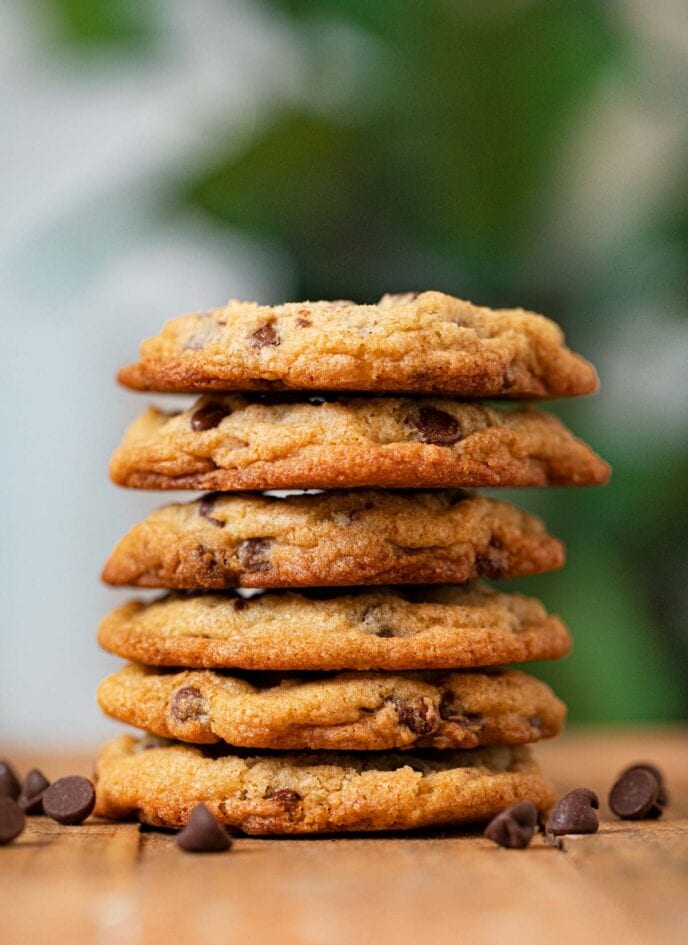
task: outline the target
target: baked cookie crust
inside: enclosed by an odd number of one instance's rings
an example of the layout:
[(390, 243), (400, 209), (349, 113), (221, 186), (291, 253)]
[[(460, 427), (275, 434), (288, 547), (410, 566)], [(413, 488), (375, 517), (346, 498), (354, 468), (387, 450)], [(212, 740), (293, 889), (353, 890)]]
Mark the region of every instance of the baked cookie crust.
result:
[(519, 594), (503, 594), (481, 585), (474, 587), (453, 586), (399, 590), (386, 589), (336, 596), (308, 595), (289, 592), (270, 592), (247, 599), (232, 594), (188, 596), (171, 595), (150, 603), (133, 601), (120, 606), (104, 618), (99, 629), (99, 643), (107, 650), (128, 659), (152, 665), (179, 667), (290, 671), (455, 669), (483, 667), (532, 660), (556, 659), (568, 654), (572, 642), (562, 620), (548, 613), (539, 601)]
[(96, 763), (96, 815), (117, 819), (135, 817), (151, 825), (173, 828), (184, 826), (195, 804), (203, 802), (220, 822), (250, 835), (334, 833), (348, 831), (389, 831), (485, 821), (515, 802), (529, 799), (542, 812), (554, 802), (553, 790), (525, 747), (495, 747), (470, 751), (363, 753), (249, 754), (233, 750), (225, 755), (175, 742), (156, 747), (156, 739), (121, 736), (103, 747)]
[(506, 503), (471, 495), (430, 492), (409, 494), (363, 491), (275, 497), (260, 495), (211, 495), (191, 503), (170, 505), (157, 510), (121, 539), (104, 567), (103, 578), (109, 584), (187, 590), (205, 589), (302, 587), (422, 583), (461, 583), (480, 576), (498, 579), (551, 571), (564, 565), (565, 551), (562, 542), (548, 534), (541, 520)]
[(368, 751), (422, 747), (445, 749), (524, 744), (560, 734), (566, 709), (546, 684), (520, 671), (428, 674), (350, 673), (302, 678), (282, 675), (240, 677), (210, 670), (172, 672), (131, 663), (101, 682), (97, 697), (102, 711), (116, 719), (162, 737), (200, 744), (220, 742), (246, 748)]
[(508, 409), (451, 400), (367, 397), (267, 397), (220, 394), (203, 398), (181, 413), (166, 413), (152, 407), (130, 426), (111, 460), (110, 473), (114, 483), (132, 488), (238, 490), (362, 488), (450, 488), (508, 486), (592, 485), (608, 481), (610, 468), (590, 447), (575, 437), (556, 417), (533, 408)]
[(598, 384), (594, 366), (565, 346), (562, 330), (548, 318), (519, 309), (491, 310), (436, 291), (385, 296), (375, 305), (360, 305), (346, 301), (295, 302), (272, 307), (232, 300), (222, 308), (182, 316), (167, 322), (160, 334), (142, 342), (139, 362), (121, 369), (119, 381), (133, 389), (184, 392), (281, 389), (306, 389), (451, 394), (466, 397), (540, 398), (592, 394)]

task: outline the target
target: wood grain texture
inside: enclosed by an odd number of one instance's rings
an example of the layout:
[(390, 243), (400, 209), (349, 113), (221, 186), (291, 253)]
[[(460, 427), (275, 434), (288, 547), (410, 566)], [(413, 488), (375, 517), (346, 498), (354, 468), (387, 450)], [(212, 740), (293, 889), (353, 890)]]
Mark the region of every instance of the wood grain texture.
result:
[[(169, 834), (139, 831), (137, 825), (90, 822), (80, 827), (61, 827), (45, 818), (34, 818), (16, 843), (0, 849), (0, 942), (5, 945), (49, 942), (53, 945), (216, 945), (278, 941), (283, 945), (351, 945), (357, 943), (430, 945), (448, 942), (579, 945), (641, 945), (683, 945), (688, 935), (688, 734), (687, 730), (574, 732), (538, 748), (539, 758), (561, 791), (584, 785), (599, 791), (602, 802), (600, 833), (589, 837), (566, 838), (564, 852), (547, 846), (538, 838), (527, 851), (501, 851), (475, 833), (455, 832), (402, 836), (275, 840), (240, 837), (228, 854), (197, 856), (180, 853)], [(672, 802), (662, 821), (622, 823), (611, 818), (604, 801), (618, 770), (638, 760), (652, 760), (665, 770)], [(22, 770), (36, 763), (50, 776), (91, 770), (88, 757), (30, 755), (2, 747)]]

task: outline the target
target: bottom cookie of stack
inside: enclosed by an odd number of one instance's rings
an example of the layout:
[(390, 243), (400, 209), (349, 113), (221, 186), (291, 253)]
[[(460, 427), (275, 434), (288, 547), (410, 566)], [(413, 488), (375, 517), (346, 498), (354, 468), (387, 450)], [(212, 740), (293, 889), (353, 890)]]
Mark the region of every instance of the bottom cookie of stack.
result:
[(202, 802), (224, 824), (248, 834), (295, 834), (399, 830), (485, 821), (517, 801), (529, 800), (542, 812), (553, 804), (553, 791), (526, 747), (498, 746), (467, 751), (345, 752), (256, 752), (221, 746), (200, 746), (167, 741), (149, 735), (139, 739), (123, 735), (103, 747), (96, 763), (97, 797), (96, 813), (116, 820), (135, 816), (149, 825), (182, 828), (195, 805)]

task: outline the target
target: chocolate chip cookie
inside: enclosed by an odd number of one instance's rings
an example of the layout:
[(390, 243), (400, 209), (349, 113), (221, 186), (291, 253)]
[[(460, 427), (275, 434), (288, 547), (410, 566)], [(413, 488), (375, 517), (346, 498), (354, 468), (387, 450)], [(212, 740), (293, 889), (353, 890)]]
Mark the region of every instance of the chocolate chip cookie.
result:
[(167, 323), (159, 335), (142, 342), (139, 362), (119, 371), (119, 381), (135, 389), (186, 392), (280, 389), (329, 390), (454, 394), (464, 397), (557, 397), (589, 394), (597, 388), (596, 372), (590, 363), (565, 347), (562, 330), (549, 319), (520, 309), (490, 310), (436, 291), (384, 296), (376, 305), (359, 305), (347, 301), (290, 303), (272, 307), (232, 300), (223, 308), (181, 316)]
[(609, 480), (609, 466), (553, 416), (532, 408), (512, 409), (440, 399), (346, 397), (334, 395), (330, 398), (282, 395), (267, 397), (221, 394), (203, 397), (188, 410), (169, 414), (152, 407), (130, 426), (109, 467), (115, 483), (132, 488), (245, 490), (358, 488), (363, 487), (402, 488), (575, 485), (600, 484)]
[(343, 673), (302, 678), (281, 674), (237, 676), (211, 670), (182, 670), (173, 672), (132, 663), (105, 679), (98, 688), (98, 704), (110, 717), (163, 737), (202, 744), (220, 742), (247, 748), (291, 749), (382, 750), (415, 747), (472, 749), (479, 746), (524, 744), (560, 734), (566, 708), (543, 682), (518, 671), (484, 673)]
[(554, 802), (553, 791), (526, 747), (494, 747), (469, 751), (364, 753), (358, 754), (330, 752), (253, 754), (234, 749), (203, 748), (175, 742), (156, 744), (156, 739), (121, 736), (103, 747), (96, 764), (97, 815), (118, 819), (135, 816), (147, 824), (175, 828), (183, 827), (196, 804), (203, 803), (220, 822), (249, 834), (297, 834), (394, 830), (485, 821), (512, 804), (527, 799), (543, 812)]
[(175, 589), (221, 589), (239, 586), (256, 588), (334, 586), (366, 584), (463, 582), (476, 577), (506, 578), (549, 571), (564, 565), (565, 546), (547, 533), (541, 520), (505, 503), (461, 493), (435, 492), (410, 493), (360, 492), (288, 496), (280, 499), (262, 495), (210, 495), (194, 502), (163, 507), (135, 526), (116, 546), (102, 574), (106, 583)]
[(337, 596), (273, 592), (246, 599), (235, 595), (168, 596), (152, 603), (128, 602), (104, 618), (99, 631), (99, 643), (107, 650), (129, 659), (153, 665), (178, 667), (297, 671), (352, 669), (359, 670), (395, 670), (468, 668), (563, 657), (572, 645), (566, 628), (557, 616), (548, 615), (540, 601), (517, 594), (501, 594), (486, 587), (439, 587), (400, 591), (388, 589)]

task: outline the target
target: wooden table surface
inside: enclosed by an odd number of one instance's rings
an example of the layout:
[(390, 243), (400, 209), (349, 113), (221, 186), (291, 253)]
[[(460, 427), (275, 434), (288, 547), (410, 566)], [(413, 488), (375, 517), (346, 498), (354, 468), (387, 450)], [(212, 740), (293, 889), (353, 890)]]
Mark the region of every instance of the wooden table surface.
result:
[[(561, 791), (577, 786), (593, 787), (602, 797), (601, 830), (594, 836), (566, 838), (564, 851), (546, 846), (539, 837), (526, 852), (501, 850), (474, 833), (450, 831), (432, 835), (306, 839), (238, 839), (229, 853), (204, 856), (181, 853), (170, 835), (139, 830), (136, 825), (91, 822), (80, 827), (62, 828), (46, 818), (31, 818), (26, 832), (13, 844), (0, 849), (0, 944), (5, 945), (178, 945), (225, 945), (229, 943), (297, 945), (425, 945), (457, 943), (628, 945), (684, 945), (688, 940), (688, 731), (664, 730), (577, 731), (538, 748), (540, 760)], [(628, 763), (650, 759), (665, 769), (672, 801), (663, 819), (653, 822), (619, 822), (610, 817), (604, 798), (617, 772)], [(91, 770), (88, 758), (64, 755), (32, 756), (7, 752), (20, 769), (39, 764), (49, 777)]]

